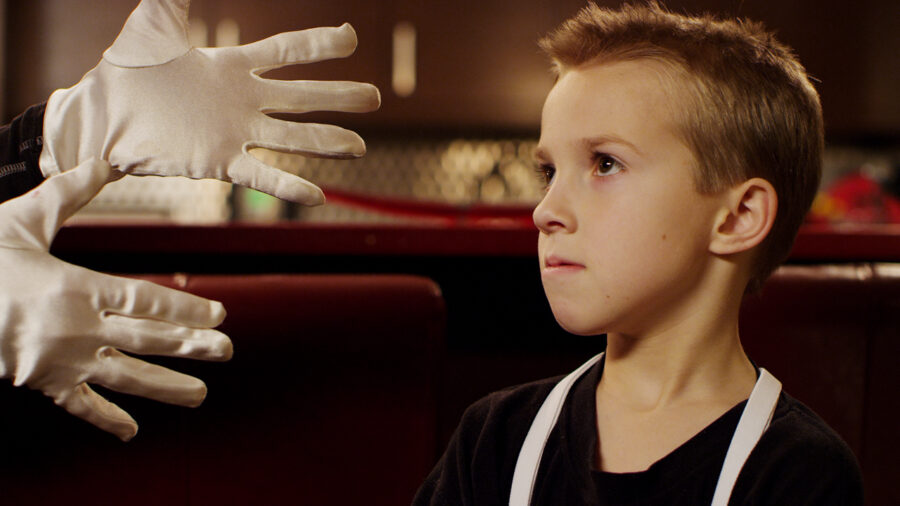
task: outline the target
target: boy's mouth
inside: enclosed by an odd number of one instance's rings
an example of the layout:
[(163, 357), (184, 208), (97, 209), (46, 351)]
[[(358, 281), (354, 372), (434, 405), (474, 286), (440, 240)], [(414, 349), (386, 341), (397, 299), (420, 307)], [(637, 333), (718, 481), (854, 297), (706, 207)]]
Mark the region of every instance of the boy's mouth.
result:
[(545, 259), (543, 271), (548, 273), (555, 272), (574, 271), (584, 269), (584, 265), (554, 255), (550, 255)]

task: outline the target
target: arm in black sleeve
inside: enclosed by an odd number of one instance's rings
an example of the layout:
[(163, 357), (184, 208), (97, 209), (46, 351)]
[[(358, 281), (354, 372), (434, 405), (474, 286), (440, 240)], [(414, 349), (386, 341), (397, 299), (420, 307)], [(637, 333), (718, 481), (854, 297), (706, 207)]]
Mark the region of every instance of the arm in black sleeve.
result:
[(486, 402), (483, 400), (467, 409), (444, 454), (418, 491), (412, 506), (466, 506), (474, 504), (472, 485), (470, 481), (472, 470), (473, 450), (487, 415), (488, 407)]
[(25, 193), (40, 184), (45, 179), (39, 167), (39, 158), (43, 144), (42, 133), (45, 104), (39, 104), (31, 107), (14, 119), (10, 124), (0, 127), (0, 202), (16, 197)]
[[(860, 468), (851, 450), (831, 428), (808, 408), (789, 396), (783, 414), (776, 410), (776, 417), (749, 457), (735, 485), (731, 504), (740, 504), (746, 506), (785, 504), (800, 506), (864, 506), (863, 487)], [(739, 503), (735, 498), (743, 498)]]
[(413, 502), (413, 506), (502, 506), (508, 504), (513, 475), (518, 455), (535, 415), (552, 388), (560, 378), (556, 377), (495, 392), (472, 404), (465, 412), (442, 458), (420, 488)]

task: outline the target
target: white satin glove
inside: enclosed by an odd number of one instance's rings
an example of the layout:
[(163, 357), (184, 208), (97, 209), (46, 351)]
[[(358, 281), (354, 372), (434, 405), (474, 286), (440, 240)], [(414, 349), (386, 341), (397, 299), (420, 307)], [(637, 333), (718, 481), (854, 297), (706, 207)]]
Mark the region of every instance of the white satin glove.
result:
[(222, 304), (144, 281), (111, 276), (66, 263), (48, 254), (48, 247), (63, 221), (94, 197), (109, 179), (113, 169), (104, 161), (88, 160), (69, 172), (51, 178), (24, 195), (0, 204), (0, 353), (0, 377), (11, 378), (16, 386), (26, 385), (43, 392), (67, 411), (127, 441), (137, 433), (137, 423), (124, 411), (92, 390), (87, 384), (101, 385), (112, 390), (185, 406), (198, 406), (206, 395), (206, 386), (199, 379), (133, 358), (121, 352), (211, 360), (228, 360), (232, 353), (231, 341), (222, 333), (211, 329), (221, 323), (226, 315)]
[(143, 0), (130, 16), (118, 37), (97, 65), (75, 87), (54, 91), (45, 107), (44, 146), (38, 163), (46, 177), (68, 170), (90, 158), (101, 158), (123, 173), (141, 175), (179, 175), (197, 179), (213, 178), (257, 189), (277, 197), (307, 205), (323, 204), (325, 196), (317, 186), (299, 177), (264, 164), (247, 152), (256, 147), (316, 157), (351, 158), (365, 154), (365, 142), (354, 132), (332, 125), (300, 123), (274, 119), (264, 113), (321, 111), (368, 112), (380, 106), (379, 90), (370, 84), (329, 81), (284, 81), (259, 78), (261, 72), (288, 65), (349, 56), (358, 44), (354, 30), (347, 24), (337, 28), (320, 28), (284, 33), (247, 45), (223, 48), (191, 48), (187, 34), (188, 0)]

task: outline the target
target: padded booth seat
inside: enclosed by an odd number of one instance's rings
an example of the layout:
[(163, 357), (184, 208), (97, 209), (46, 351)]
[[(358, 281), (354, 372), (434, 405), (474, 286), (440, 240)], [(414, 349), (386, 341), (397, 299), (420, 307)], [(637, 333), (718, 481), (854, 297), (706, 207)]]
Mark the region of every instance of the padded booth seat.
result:
[(427, 278), (403, 275), (178, 275), (140, 276), (223, 302), (229, 314), (221, 329), (232, 337), (236, 354), (230, 363), (207, 363), (168, 359), (150, 360), (202, 378), (210, 388), (206, 402), (195, 410), (104, 392), (136, 418), (141, 428), (135, 439), (125, 444), (62, 411), (39, 393), (2, 384), (0, 404), (0, 504), (56, 505), (69, 504), (114, 505), (395, 505), (408, 503), (438, 456), (436, 433), (436, 380), (445, 327), (444, 303), (438, 286)]

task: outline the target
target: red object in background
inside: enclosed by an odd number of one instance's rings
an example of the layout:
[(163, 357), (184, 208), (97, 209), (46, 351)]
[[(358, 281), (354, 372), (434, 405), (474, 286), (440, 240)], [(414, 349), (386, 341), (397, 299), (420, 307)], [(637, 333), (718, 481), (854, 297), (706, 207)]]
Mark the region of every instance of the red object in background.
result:
[(900, 223), (900, 199), (890, 194), (874, 179), (859, 171), (855, 171), (839, 179), (826, 190), (818, 195), (807, 218), (808, 223)]
[[(534, 228), (532, 220), (533, 205), (513, 204), (496, 205), (480, 203), (465, 205), (378, 196), (339, 189), (328, 188), (324, 190), (329, 201), (345, 206), (403, 219), (409, 219), (416, 222), (444, 227), (515, 227)], [(806, 221), (812, 224), (858, 223), (863, 224), (900, 224), (900, 199), (890, 193), (874, 179), (858, 170), (839, 179), (826, 190), (817, 195)]]
[(516, 226), (530, 229), (534, 228), (532, 217), (534, 205), (501, 205), (479, 204), (463, 205), (376, 196), (368, 194), (330, 188), (322, 188), (330, 202), (399, 218), (409, 218), (428, 223), (444, 226)]

